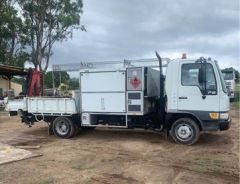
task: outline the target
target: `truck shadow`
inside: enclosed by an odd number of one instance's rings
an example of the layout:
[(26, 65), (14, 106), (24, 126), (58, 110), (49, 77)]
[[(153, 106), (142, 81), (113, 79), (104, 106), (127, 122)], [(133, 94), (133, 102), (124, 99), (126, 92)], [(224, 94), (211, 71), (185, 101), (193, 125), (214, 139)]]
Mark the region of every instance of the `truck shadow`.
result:
[[(162, 133), (157, 133), (152, 131), (140, 130), (131, 130), (111, 129), (96, 129), (96, 130), (80, 132), (74, 139), (78, 139), (85, 138), (93, 140), (95, 139), (98, 140), (100, 139), (108, 141), (111, 140), (111, 141), (118, 140), (127, 140), (125, 141), (134, 140), (141, 140), (152, 143), (160, 143), (167, 142), (171, 144), (175, 144), (173, 140), (172, 140), (170, 136), (167, 138), (165, 137), (165, 133), (161, 132)], [(203, 133), (202, 135), (201, 133), (199, 140), (196, 144), (197, 145), (212, 145), (210, 146), (223, 145), (232, 144), (232, 140), (231, 139), (228, 135), (224, 135), (216, 133)]]
[[(88, 130), (80, 131), (77, 135), (70, 139), (73, 140), (79, 140), (84, 139), (84, 140), (88, 139), (92, 141), (96, 140), (107, 141), (117, 141), (119, 140), (124, 141), (128, 141), (130, 140), (135, 141), (143, 141), (151, 143), (162, 143), (167, 142), (165, 143), (175, 144), (171, 138), (170, 135), (166, 140), (165, 134), (164, 132), (160, 132), (160, 133), (148, 130), (130, 129), (112, 129), (102, 128), (98, 128), (94, 130)], [(203, 133), (202, 135), (201, 133), (199, 140), (196, 144), (197, 145), (207, 145), (211, 146), (222, 145), (227, 145), (232, 144), (232, 140), (231, 139), (228, 135), (224, 134), (225, 135), (218, 133)], [(49, 135), (48, 132), (48, 128), (47, 126), (45, 127), (39, 127), (27, 129), (24, 133), (25, 134), (29, 134), (33, 135), (42, 136), (46, 138), (47, 139), (61, 139), (59, 138), (58, 138), (53, 135)]]
[(114, 141), (115, 140), (143, 140), (153, 142), (151, 141), (160, 142), (163, 140), (165, 140), (164, 135), (164, 133), (157, 133), (152, 131), (140, 130), (132, 130), (112, 129), (94, 129), (96, 130), (86, 131), (80, 131), (79, 134), (73, 139), (78, 139), (85, 138), (93, 140), (95, 139), (98, 140)]
[(233, 141), (231, 139), (228, 135), (224, 134), (225, 135), (218, 133), (202, 133), (200, 137), (198, 143), (197, 141), (197, 145), (206, 145), (217, 146), (221, 146), (225, 145), (224, 146), (232, 144)]

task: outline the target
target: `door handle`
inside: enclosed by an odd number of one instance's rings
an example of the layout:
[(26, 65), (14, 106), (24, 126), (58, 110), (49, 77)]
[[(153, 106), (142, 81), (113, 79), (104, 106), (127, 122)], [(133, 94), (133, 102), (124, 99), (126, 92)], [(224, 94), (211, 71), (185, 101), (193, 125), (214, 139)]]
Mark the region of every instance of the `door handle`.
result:
[(188, 99), (188, 97), (187, 97), (181, 96), (183, 97), (179, 97), (179, 99)]

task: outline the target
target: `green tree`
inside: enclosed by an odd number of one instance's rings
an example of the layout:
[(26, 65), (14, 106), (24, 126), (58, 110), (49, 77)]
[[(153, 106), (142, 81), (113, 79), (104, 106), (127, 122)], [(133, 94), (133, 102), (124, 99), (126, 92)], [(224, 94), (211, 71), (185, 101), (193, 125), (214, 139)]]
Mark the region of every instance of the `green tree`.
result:
[(69, 85), (68, 83), (70, 90), (78, 90), (79, 88), (79, 79), (75, 78), (73, 78), (69, 80)]
[[(70, 77), (68, 73), (64, 71), (60, 72), (53, 72), (54, 73), (53, 77), (54, 75), (54, 79), (55, 87), (58, 88), (61, 83), (63, 83), (68, 84), (70, 79)], [(53, 83), (52, 71), (48, 72), (47, 71), (45, 75), (44, 76), (44, 83), (46, 88), (51, 88), (53, 87)]]
[(49, 60), (51, 55), (53, 54), (52, 49), (53, 45), (57, 42), (66, 40), (71, 37), (74, 29), (79, 29), (83, 31), (87, 31), (86, 30), (83, 25), (80, 25), (80, 15), (83, 11), (82, 10), (83, 5), (82, 0), (21, 0), (17, 0), (22, 13), (23, 20), (24, 26), (25, 34), (28, 38), (27, 42), (30, 47), (31, 52), (30, 53), (31, 56), (29, 61), (38, 69), (44, 73), (47, 69), (49, 65)]
[(0, 0), (0, 53), (0, 62), (7, 64), (20, 66), (24, 66), (23, 65), (28, 56), (24, 50), (25, 49), (24, 45), (25, 39), (23, 35), (24, 31), (22, 21), (15, 7), (15, 1), (13, 0)]

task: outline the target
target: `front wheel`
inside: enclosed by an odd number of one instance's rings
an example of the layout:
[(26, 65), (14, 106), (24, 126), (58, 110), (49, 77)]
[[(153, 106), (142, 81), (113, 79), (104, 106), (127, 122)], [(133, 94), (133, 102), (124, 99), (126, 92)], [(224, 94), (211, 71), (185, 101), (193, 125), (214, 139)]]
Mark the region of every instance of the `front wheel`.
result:
[(173, 124), (170, 131), (171, 136), (176, 143), (181, 144), (187, 145), (191, 145), (195, 143), (196, 143), (199, 138), (200, 132), (198, 124), (193, 120), (189, 118), (179, 118), (181, 119), (177, 119)]
[(55, 135), (62, 138), (70, 138), (74, 135), (76, 131), (76, 127), (70, 118), (66, 117), (57, 117), (53, 122), (52, 128), (54, 133), (54, 135)]

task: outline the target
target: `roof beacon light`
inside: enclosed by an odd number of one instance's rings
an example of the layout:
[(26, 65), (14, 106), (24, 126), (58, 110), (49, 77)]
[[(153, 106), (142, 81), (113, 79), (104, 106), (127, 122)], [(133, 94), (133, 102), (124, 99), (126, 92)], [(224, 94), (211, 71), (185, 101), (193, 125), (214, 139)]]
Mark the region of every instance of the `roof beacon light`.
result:
[(182, 54), (182, 59), (187, 59), (187, 54), (185, 53)]

